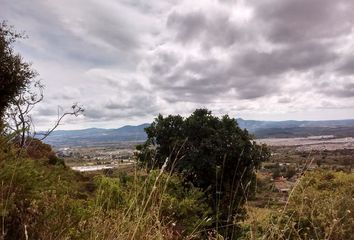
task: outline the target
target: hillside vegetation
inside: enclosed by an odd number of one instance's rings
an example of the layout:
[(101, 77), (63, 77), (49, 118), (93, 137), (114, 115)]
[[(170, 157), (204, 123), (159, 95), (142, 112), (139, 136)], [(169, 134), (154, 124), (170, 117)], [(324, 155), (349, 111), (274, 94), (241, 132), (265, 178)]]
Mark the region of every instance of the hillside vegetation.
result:
[(64, 166), (60, 161), (55, 162), (45, 157), (38, 159), (28, 158), (26, 152), (18, 156), (18, 149), (2, 142), (1, 147), (0, 159), (1, 168), (0, 177), (2, 184), (0, 188), (1, 196), (0, 202), (2, 223), (1, 230), (3, 239), (136, 239), (161, 239), (168, 238), (173, 239), (178, 236), (190, 235), (208, 225), (207, 217), (209, 212), (208, 206), (204, 202), (202, 192), (191, 186), (186, 190), (177, 176), (170, 176), (162, 171), (153, 171), (148, 174), (136, 171), (133, 175), (119, 174), (108, 177), (102, 174), (87, 176), (74, 172)]
[[(0, 166), (0, 183), (1, 235), (3, 239), (208, 239), (222, 239), (222, 225), (215, 225), (217, 217), (210, 204), (210, 200), (203, 190), (186, 183), (177, 175), (172, 175), (165, 169), (147, 172), (136, 167), (128, 172), (119, 172), (87, 174), (76, 173), (64, 166), (61, 161), (47, 155), (31, 159), (25, 151), (19, 155), (19, 149), (9, 144), (5, 143), (6, 139), (1, 138)], [(238, 226), (233, 239), (350, 239), (353, 234), (354, 214), (353, 216), (354, 174), (319, 170), (305, 174), (291, 193), (286, 205), (267, 205), (263, 207), (257, 207), (252, 204), (252, 196), (247, 200), (241, 213), (247, 215), (233, 223)], [(253, 193), (257, 195), (272, 192), (272, 190), (261, 186), (259, 182)]]

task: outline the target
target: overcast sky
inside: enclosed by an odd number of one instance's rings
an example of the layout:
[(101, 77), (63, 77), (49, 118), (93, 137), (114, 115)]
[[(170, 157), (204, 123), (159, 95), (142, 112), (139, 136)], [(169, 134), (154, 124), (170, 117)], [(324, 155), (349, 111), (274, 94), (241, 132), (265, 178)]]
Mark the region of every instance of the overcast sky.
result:
[(25, 31), (29, 38), (17, 44), (16, 48), (26, 60), (31, 61), (45, 85), (45, 99), (37, 108), (33, 115), (39, 128), (47, 128), (56, 117), (58, 105), (65, 109), (77, 101), (85, 107), (85, 116), (67, 120), (61, 129), (72, 129), (92, 127), (116, 128), (123, 125), (151, 122), (158, 113), (187, 115), (199, 107), (207, 107), (217, 115), (226, 114), (247, 119), (275, 120), (294, 119), (335, 119), (354, 118), (354, 0), (248, 0), (243, 1), (213, 0), (187, 1), (171, 0), (68, 0), (53, 1), (44, 0), (0, 0), (0, 18), (5, 19), (19, 31)]

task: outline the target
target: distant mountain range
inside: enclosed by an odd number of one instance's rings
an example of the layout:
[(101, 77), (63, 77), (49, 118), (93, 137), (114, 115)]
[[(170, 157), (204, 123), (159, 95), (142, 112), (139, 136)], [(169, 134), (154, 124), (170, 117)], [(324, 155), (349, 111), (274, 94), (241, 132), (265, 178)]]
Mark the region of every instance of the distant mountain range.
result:
[(114, 129), (92, 128), (80, 130), (61, 130), (55, 131), (49, 136), (45, 140), (45, 142), (52, 145), (57, 147), (72, 146), (92, 146), (100, 144), (105, 144), (130, 141), (133, 142), (140, 142), (145, 140), (147, 136), (143, 130), (151, 124), (142, 124), (137, 126), (124, 126), (120, 128)]
[[(269, 121), (247, 120), (239, 118), (237, 121), (240, 127), (247, 130), (258, 138), (268, 138), (272, 137), (276, 138), (283, 137), (302, 137), (324, 135), (333, 135), (337, 137), (354, 137), (354, 119), (342, 120), (316, 121), (296, 121), (292, 120), (286, 121)], [(61, 130), (55, 131), (44, 141), (47, 143), (57, 147), (72, 146), (89, 146), (111, 144), (122, 142), (140, 142), (146, 140), (146, 135), (143, 129), (151, 125), (146, 123), (136, 126), (126, 126), (115, 129), (92, 128), (80, 130)]]
[(298, 121), (294, 120), (280, 121), (267, 121), (249, 120), (245, 120), (241, 118), (237, 118), (239, 119), (236, 119), (238, 124), (241, 128), (245, 128), (252, 132), (253, 132), (258, 129), (267, 128), (267, 129), (272, 128), (285, 128), (308, 127), (326, 127), (324, 128), (333, 127), (354, 126), (354, 119), (338, 120), (333, 120), (311, 121)]
[(336, 137), (354, 137), (354, 119), (338, 120), (312, 121), (297, 121), (293, 120), (283, 121), (268, 121), (246, 120), (239, 118), (237, 121), (241, 129), (247, 129), (250, 133), (254, 134), (258, 138), (278, 138), (301, 137), (315, 136), (328, 135), (332, 135)]

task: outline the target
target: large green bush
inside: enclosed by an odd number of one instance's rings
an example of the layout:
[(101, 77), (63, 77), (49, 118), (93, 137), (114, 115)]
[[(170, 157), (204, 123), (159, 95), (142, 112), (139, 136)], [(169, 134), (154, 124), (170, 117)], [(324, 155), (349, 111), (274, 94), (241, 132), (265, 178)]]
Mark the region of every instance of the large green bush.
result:
[(160, 114), (146, 131), (148, 138), (144, 144), (138, 147), (138, 160), (150, 169), (160, 168), (165, 165), (167, 169), (178, 173), (183, 177), (184, 181), (204, 190), (212, 209), (216, 225), (221, 227), (230, 226), (239, 218), (243, 216), (242, 205), (249, 194), (253, 182), (255, 169), (259, 167), (261, 162), (267, 160), (270, 155), (266, 147), (258, 145), (254, 142), (251, 135), (245, 130), (239, 128), (235, 119), (230, 118), (226, 115), (220, 118), (214, 116), (207, 109), (197, 109), (191, 116), (184, 118), (178, 115), (164, 117)]

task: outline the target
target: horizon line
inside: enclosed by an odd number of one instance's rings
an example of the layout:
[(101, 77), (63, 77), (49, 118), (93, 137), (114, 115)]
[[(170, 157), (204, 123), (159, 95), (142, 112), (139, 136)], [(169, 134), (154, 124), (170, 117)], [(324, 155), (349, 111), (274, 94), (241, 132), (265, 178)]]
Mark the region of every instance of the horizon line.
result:
[[(250, 121), (267, 122), (287, 122), (291, 121), (296, 122), (321, 122), (340, 121), (354, 121), (354, 118), (337, 119), (321, 120), (296, 120), (292, 119), (282, 120), (268, 120), (250, 119), (246, 119), (239, 117), (241, 118), (233, 118), (237, 121), (238, 120)], [(133, 125), (131, 124), (123, 125), (119, 127), (113, 128), (115, 127), (110, 128), (98, 127), (88, 127), (84, 128), (68, 129), (63, 129), (53, 130), (56, 131), (75, 131), (93, 129), (99, 129), (106, 130), (119, 129), (125, 127), (135, 127), (148, 124), (152, 124), (150, 123), (146, 122), (144, 123)], [(47, 130), (45, 130), (40, 130), (36, 132), (43, 132)]]

